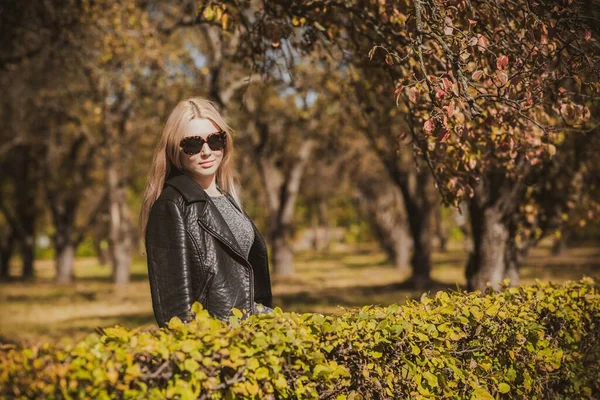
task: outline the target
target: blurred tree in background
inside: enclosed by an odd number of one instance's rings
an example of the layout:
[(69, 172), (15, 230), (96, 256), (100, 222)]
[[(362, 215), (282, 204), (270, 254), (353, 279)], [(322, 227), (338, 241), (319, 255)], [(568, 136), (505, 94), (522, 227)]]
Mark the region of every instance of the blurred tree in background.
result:
[[(469, 202), (474, 248), (466, 269), (469, 288), (483, 289), (489, 280), (495, 288), (505, 276), (516, 280), (519, 254), (551, 230), (536, 226), (534, 240), (522, 240), (520, 216), (531, 221), (557, 220), (552, 215), (536, 219), (519, 212), (524, 204), (531, 204), (534, 191), (528, 189), (527, 181), (546, 172), (545, 166), (566, 141), (594, 141), (591, 137), (598, 135), (598, 123), (595, 115), (599, 88), (598, 13), (598, 2), (584, 1), (519, 3), (510, 1), (475, 4), (467, 1), (439, 2), (428, 0), (397, 2), (356, 0), (343, 2), (323, 0), (307, 2), (244, 2), (210, 1), (201, 4), (200, 14), (207, 23), (234, 25), (244, 31), (248, 46), (254, 50), (256, 68), (267, 69), (274, 51), (283, 41), (307, 55), (327, 44), (343, 49), (353, 66), (366, 70), (363, 62), (366, 48), (373, 63), (384, 65), (392, 80), (383, 87), (393, 88), (399, 111), (404, 113), (410, 131), (414, 152), (427, 164), (443, 201), (456, 205), (465, 199)], [(551, 207), (537, 208), (538, 212), (560, 212), (568, 196), (545, 197), (557, 203)], [(569, 186), (568, 191), (587, 190), (585, 185)], [(383, 94), (371, 89), (368, 94), (382, 98)], [(429, 218), (420, 218), (419, 227), (424, 227)], [(416, 247), (420, 243), (412, 229)], [(586, 182), (598, 180), (593, 174)]]
[(483, 289), (488, 281), (496, 288), (506, 276), (516, 285), (520, 260), (546, 236), (586, 230), (599, 215), (598, 118), (600, 62), (597, 1), (480, 2), (419, 0), (395, 2), (360, 0), (336, 1), (138, 1), (39, 0), (30, 2), (7, 1), (0, 7), (0, 31), (5, 43), (0, 50), (0, 115), (5, 127), (0, 133), (0, 276), (7, 280), (11, 259), (20, 256), (23, 278), (33, 278), (37, 239), (50, 234), (56, 266), (56, 282), (71, 282), (77, 249), (86, 244), (110, 263), (113, 283), (127, 284), (132, 260), (141, 253), (141, 239), (134, 223), (153, 150), (169, 110), (186, 96), (202, 95), (216, 102), (233, 126), (243, 203), (268, 238), (274, 276), (292, 275), (294, 245), (303, 232), (312, 231), (313, 249), (328, 250), (335, 227), (346, 228), (353, 236), (374, 238), (397, 268), (411, 267), (410, 285), (423, 289), (433, 284), (431, 274), (434, 243), (445, 246), (450, 219), (442, 207), (464, 204), (465, 220), (459, 224), (474, 246), (464, 269), (469, 289)]

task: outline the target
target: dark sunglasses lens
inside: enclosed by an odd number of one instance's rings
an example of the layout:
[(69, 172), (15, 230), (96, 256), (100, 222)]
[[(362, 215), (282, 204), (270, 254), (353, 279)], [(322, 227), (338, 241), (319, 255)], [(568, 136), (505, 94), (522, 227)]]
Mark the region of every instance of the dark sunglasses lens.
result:
[(212, 135), (207, 138), (207, 140), (209, 147), (213, 150), (222, 150), (225, 146), (225, 142), (226, 138), (225, 134), (215, 134), (217, 135)]
[(194, 138), (195, 139), (190, 139), (186, 140), (183, 144), (183, 149), (185, 153), (190, 154), (196, 154), (200, 152), (202, 148), (204, 142), (202, 139), (198, 139)]

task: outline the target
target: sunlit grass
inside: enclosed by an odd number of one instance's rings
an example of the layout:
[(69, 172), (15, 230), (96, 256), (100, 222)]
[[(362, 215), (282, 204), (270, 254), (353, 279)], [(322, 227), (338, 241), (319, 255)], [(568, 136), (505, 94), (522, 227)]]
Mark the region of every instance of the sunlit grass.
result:
[[(75, 269), (76, 281), (72, 284), (59, 286), (53, 283), (54, 263), (50, 260), (38, 260), (35, 265), (37, 278), (35, 282), (20, 282), (0, 283), (0, 341), (21, 341), (26, 343), (53, 342), (67, 342), (81, 339), (98, 327), (105, 327), (119, 324), (129, 327), (156, 325), (152, 311), (145, 259), (134, 262), (131, 282), (123, 287), (115, 287), (110, 280), (110, 267), (100, 265), (95, 258), (77, 259)], [(328, 253), (300, 252), (295, 257), (295, 275), (290, 277), (273, 277), (274, 304), (287, 311), (335, 314), (343, 312), (345, 308), (360, 307), (367, 304), (386, 305), (405, 302), (407, 298), (419, 298), (422, 293), (402, 285), (410, 275), (407, 269), (397, 270), (374, 245), (362, 245), (356, 248), (334, 248)], [(521, 270), (521, 285), (533, 284), (536, 279), (547, 281), (577, 280), (585, 275), (600, 278), (600, 248), (586, 247), (574, 248), (559, 256), (550, 255), (547, 246), (533, 250)], [(451, 247), (447, 253), (434, 253), (432, 277), (439, 284), (432, 291), (439, 289), (454, 289), (465, 284), (464, 267), (467, 257), (466, 253), (458, 247)], [(13, 265), (12, 275), (18, 275), (18, 265)]]

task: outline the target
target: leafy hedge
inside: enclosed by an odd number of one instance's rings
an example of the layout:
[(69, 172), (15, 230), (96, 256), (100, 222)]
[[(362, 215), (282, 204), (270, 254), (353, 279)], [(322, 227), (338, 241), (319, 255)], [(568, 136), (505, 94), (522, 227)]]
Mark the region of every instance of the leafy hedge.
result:
[(567, 398), (571, 399), (598, 398), (600, 393), (600, 285), (588, 277), (580, 281), (560, 284), (540, 284), (530, 287), (508, 288), (482, 296), (478, 293), (439, 292), (433, 297), (423, 296), (420, 301), (386, 307), (367, 306), (336, 317), (313, 314), (284, 313), (278, 308), (271, 314), (254, 315), (244, 319), (239, 311), (226, 323), (210, 317), (199, 303), (194, 304), (196, 319), (186, 326), (177, 318), (171, 319), (168, 329), (149, 328), (128, 330), (119, 326), (104, 329), (103, 334), (92, 334), (72, 348), (58, 348), (45, 344), (32, 348), (3, 350), (0, 354), (0, 397), (105, 399), (172, 398), (185, 399), (208, 398), (255, 398), (259, 399), (302, 398), (344, 399), (437, 398), (468, 399), (518, 398), (538, 399)]

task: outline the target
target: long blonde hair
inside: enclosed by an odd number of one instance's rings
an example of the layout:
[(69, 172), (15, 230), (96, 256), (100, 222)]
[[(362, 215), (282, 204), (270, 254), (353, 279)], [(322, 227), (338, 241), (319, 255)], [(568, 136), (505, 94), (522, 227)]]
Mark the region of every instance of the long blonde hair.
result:
[(154, 153), (146, 187), (143, 196), (139, 219), (139, 226), (144, 238), (146, 227), (151, 207), (160, 195), (167, 179), (178, 174), (185, 173), (181, 158), (182, 151), (179, 144), (184, 135), (184, 124), (193, 119), (202, 118), (209, 119), (227, 134), (227, 138), (222, 161), (216, 174), (216, 182), (221, 190), (230, 194), (242, 208), (242, 205), (236, 190), (234, 181), (233, 148), (232, 130), (218, 111), (213, 102), (202, 97), (192, 97), (179, 102), (173, 110), (167, 120)]

